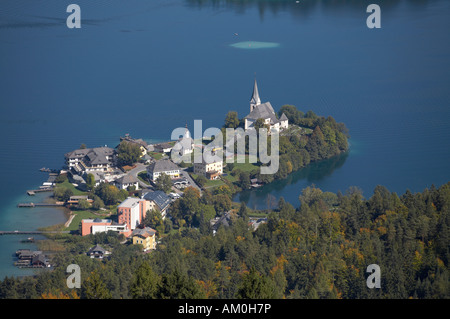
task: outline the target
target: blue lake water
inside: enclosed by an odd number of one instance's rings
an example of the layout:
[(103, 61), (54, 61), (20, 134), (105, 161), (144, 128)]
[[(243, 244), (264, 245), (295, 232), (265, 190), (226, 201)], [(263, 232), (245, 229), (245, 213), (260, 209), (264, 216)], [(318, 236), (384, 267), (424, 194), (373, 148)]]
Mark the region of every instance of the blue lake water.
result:
[[(376, 185), (381, 184), (400, 194), (407, 189), (416, 192), (434, 184), (438, 186), (450, 180), (450, 107), (450, 2), (446, 0), (419, 0), (377, 1), (381, 8), (382, 29), (368, 29), (366, 7), (374, 1), (200, 1), (77, 0), (81, 8), (82, 29), (67, 29), (67, 4), (60, 1), (2, 0), (0, 4), (0, 132), (2, 139), (0, 151), (0, 230), (26, 229), (64, 222), (63, 212), (55, 209), (17, 209), (17, 202), (30, 200), (25, 193), (27, 189), (38, 187), (48, 177), (37, 170), (42, 167), (60, 168), (63, 163), (63, 155), (84, 143), (90, 147), (105, 145), (114, 146), (125, 133), (148, 140), (168, 140), (174, 127), (192, 126), (195, 119), (203, 119), (203, 128), (221, 126), (228, 110), (236, 110), (241, 118), (248, 114), (250, 97), (255, 72), (262, 101), (270, 101), (277, 111), (283, 104), (292, 104), (304, 111), (311, 110), (320, 115), (331, 116), (349, 127), (352, 147), (349, 154), (296, 172), (287, 179), (235, 197), (247, 202), (250, 207), (266, 208), (266, 195), (282, 196), (296, 206), (302, 188), (313, 184), (327, 191), (344, 191), (351, 186), (359, 186), (368, 197)], [(0, 279), (7, 275), (21, 275), (26, 273), (13, 267), (11, 254), (21, 245), (19, 236), (2, 236), (0, 240)], [(232, 46), (237, 43), (258, 43), (261, 47), (250, 50)]]

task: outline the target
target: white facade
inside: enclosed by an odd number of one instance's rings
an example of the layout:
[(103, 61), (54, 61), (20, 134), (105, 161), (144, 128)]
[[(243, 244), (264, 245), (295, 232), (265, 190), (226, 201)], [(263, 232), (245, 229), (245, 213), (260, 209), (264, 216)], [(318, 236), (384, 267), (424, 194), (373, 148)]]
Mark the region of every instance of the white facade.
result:
[(122, 209), (123, 209), (127, 210), (126, 214), (129, 214), (130, 218), (130, 224), (129, 226), (131, 230), (135, 230), (136, 226), (140, 224), (140, 215), (141, 217), (140, 211), (140, 207), (141, 207), (140, 203), (141, 199), (137, 198), (133, 198), (129, 197), (121, 203), (118, 207), (118, 210), (120, 214)]
[(155, 181), (163, 174), (168, 175), (171, 179), (178, 178), (180, 175), (180, 170), (169, 170), (171, 171), (154, 172), (148, 176), (154, 181)]
[(180, 171), (179, 167), (169, 160), (160, 160), (150, 164), (147, 168), (147, 174), (149, 178), (153, 181), (155, 181), (162, 175), (160, 174), (165, 174), (167, 175), (172, 179), (180, 177)]
[(116, 232), (126, 232), (128, 231), (127, 226), (126, 224), (121, 225), (117, 224), (119, 225), (92, 225), (91, 228), (92, 234), (94, 234), (102, 232), (106, 232), (110, 230)]

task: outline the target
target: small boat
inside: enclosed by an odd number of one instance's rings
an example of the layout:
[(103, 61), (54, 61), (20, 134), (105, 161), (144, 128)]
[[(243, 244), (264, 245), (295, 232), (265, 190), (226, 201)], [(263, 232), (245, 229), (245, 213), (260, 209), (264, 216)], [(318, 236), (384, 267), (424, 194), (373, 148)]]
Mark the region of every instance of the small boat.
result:
[(21, 240), (21, 243), (33, 243), (35, 242), (34, 237), (28, 237), (27, 239)]

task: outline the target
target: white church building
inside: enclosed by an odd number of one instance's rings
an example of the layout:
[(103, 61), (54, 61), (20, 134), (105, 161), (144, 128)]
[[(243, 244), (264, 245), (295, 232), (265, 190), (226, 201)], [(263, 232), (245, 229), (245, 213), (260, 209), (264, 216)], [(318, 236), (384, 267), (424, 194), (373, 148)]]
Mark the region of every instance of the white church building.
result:
[(261, 101), (258, 90), (256, 79), (255, 79), (253, 91), (250, 101), (250, 113), (244, 118), (245, 122), (245, 130), (254, 128), (254, 124), (258, 118), (264, 119), (264, 123), (269, 125), (270, 131), (273, 130), (279, 131), (282, 129), (288, 128), (288, 119), (284, 113), (283, 113), (279, 119), (277, 118), (274, 110), (270, 102), (261, 103)]

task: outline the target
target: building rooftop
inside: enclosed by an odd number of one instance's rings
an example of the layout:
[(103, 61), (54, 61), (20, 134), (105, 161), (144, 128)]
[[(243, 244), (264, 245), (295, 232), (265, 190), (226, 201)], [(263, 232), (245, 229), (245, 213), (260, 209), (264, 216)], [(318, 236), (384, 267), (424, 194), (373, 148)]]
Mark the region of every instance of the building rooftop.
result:
[(132, 232), (132, 236), (139, 236), (145, 238), (152, 236), (156, 234), (156, 231), (153, 229), (149, 227), (146, 227), (142, 229), (137, 228)]
[(256, 120), (260, 118), (265, 119), (270, 118), (274, 123), (278, 122), (278, 119), (276, 118), (274, 110), (269, 101), (254, 107), (253, 111), (250, 112), (245, 118), (253, 120)]
[(171, 161), (169, 160), (159, 160), (150, 164), (147, 169), (149, 172), (154, 173), (160, 172), (169, 171), (179, 170), (179, 167)]
[(134, 175), (128, 174), (126, 175), (125, 175), (116, 180), (117, 183), (124, 184), (133, 184), (139, 182), (139, 181)]
[(288, 120), (288, 119), (285, 114), (286, 113), (283, 113), (280, 118), (279, 120), (282, 121)]
[(82, 149), (78, 149), (71, 152), (65, 154), (66, 159), (73, 158), (82, 158), (87, 157), (89, 160), (91, 164), (106, 164), (110, 161), (107, 158), (107, 156), (112, 156), (115, 152), (115, 150), (111, 148), (104, 146), (105, 147), (90, 148)]
[(100, 253), (105, 254), (106, 252), (106, 250), (104, 248), (97, 244), (96, 246), (91, 248), (88, 252), (88, 254), (95, 253)]
[(80, 222), (87, 223), (110, 223), (113, 221), (110, 219), (104, 219), (96, 218), (94, 219), (82, 219), (82, 221)]
[(165, 193), (162, 191), (155, 191), (151, 192), (148, 192), (142, 195), (142, 198), (146, 200), (153, 201), (158, 206), (161, 211), (163, 210), (170, 204), (171, 200), (169, 196)]
[(142, 199), (129, 197), (123, 201), (119, 206), (118, 204), (118, 208), (124, 207), (127, 208), (132, 208), (139, 204), (139, 203), (141, 200)]

